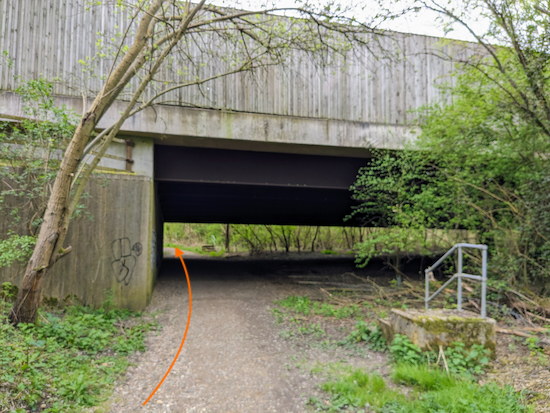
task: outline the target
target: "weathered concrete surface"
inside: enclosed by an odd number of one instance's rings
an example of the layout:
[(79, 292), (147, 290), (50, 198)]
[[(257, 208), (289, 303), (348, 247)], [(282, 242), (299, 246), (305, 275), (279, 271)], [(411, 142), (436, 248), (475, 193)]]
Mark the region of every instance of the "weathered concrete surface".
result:
[[(178, 146), (191, 146), (226, 149), (239, 149), (321, 155), (365, 157), (371, 148), (386, 149), (401, 149), (414, 138), (416, 129), (410, 126), (378, 123), (315, 118), (298, 117), (204, 109), (160, 105), (138, 113), (124, 123), (119, 136), (126, 134), (137, 136), (155, 138), (155, 143)], [(21, 98), (13, 92), (2, 92), (0, 96), (0, 113), (15, 117), (24, 117)], [(103, 117), (98, 125), (99, 130), (115, 123), (119, 115), (125, 108), (125, 102), (116, 101)], [(58, 96), (54, 101), (57, 106), (64, 105), (82, 114), (82, 98)]]
[[(155, 279), (160, 261), (157, 241), (161, 220), (155, 213), (154, 183), (150, 177), (127, 174), (111, 174), (97, 174), (89, 182), (86, 190), (90, 197), (83, 199), (86, 215), (73, 221), (65, 244), (73, 246), (73, 252), (59, 261), (46, 276), (44, 287), (44, 298), (52, 303), (60, 302), (74, 294), (84, 305), (99, 306), (105, 300), (107, 291), (113, 291), (114, 304), (121, 307), (137, 310), (143, 309), (150, 300)], [(8, 281), (20, 286), (24, 272), (25, 266), (15, 264), (7, 268), (0, 268), (0, 282)], [(4, 237), (7, 233), (7, 220), (0, 220), (0, 236)]]
[(414, 309), (404, 310), (392, 309), (389, 318), (380, 320), (380, 327), (387, 341), (391, 342), (396, 334), (406, 335), (417, 346), (424, 350), (438, 348), (440, 344), (445, 347), (455, 342), (463, 342), (467, 348), (474, 344), (480, 344), (489, 350), (494, 357), (496, 353), (496, 320), (489, 318), (483, 319), (473, 312), (465, 311), (436, 309), (426, 310), (418, 310)]
[[(98, 169), (104, 170), (127, 171), (127, 161), (128, 157), (126, 141), (131, 141), (134, 145), (131, 149), (131, 158), (132, 162), (130, 171), (138, 175), (144, 175), (152, 178), (154, 173), (154, 139), (131, 136), (124, 136), (124, 140), (118, 139), (112, 142), (103, 158), (98, 165)], [(86, 158), (89, 164), (92, 161), (93, 157)], [(91, 151), (90, 154), (95, 154), (95, 151)]]

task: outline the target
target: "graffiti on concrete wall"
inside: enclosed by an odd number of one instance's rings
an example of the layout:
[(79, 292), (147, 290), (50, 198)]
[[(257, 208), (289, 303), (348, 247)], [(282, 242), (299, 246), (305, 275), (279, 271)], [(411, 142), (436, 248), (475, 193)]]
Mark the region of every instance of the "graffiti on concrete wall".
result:
[(118, 238), (112, 242), (112, 255), (114, 259), (111, 263), (112, 268), (118, 282), (128, 285), (132, 277), (138, 256), (141, 255), (143, 249), (141, 244), (138, 242), (131, 246), (130, 238)]

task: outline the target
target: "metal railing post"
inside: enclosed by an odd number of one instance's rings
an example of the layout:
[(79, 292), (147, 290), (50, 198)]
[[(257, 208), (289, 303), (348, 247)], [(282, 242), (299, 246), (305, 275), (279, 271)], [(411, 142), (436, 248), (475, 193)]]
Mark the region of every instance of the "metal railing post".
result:
[[(463, 299), (462, 290), (462, 278), (465, 278), (482, 282), (481, 301), (481, 317), (486, 319), (486, 301), (487, 279), (487, 260), (488, 250), (486, 245), (463, 243), (456, 244), (434, 264), (425, 270), (425, 308), (429, 310), (429, 302), (435, 298), (440, 293), (456, 278), (457, 280), (457, 309), (462, 311), (462, 303)], [(430, 296), (429, 274), (436, 268), (443, 263), (444, 259), (448, 257), (453, 253), (455, 249), (458, 249), (458, 259), (457, 272), (435, 292)], [(463, 248), (472, 248), (482, 250), (482, 276), (469, 274), (463, 272)]]
[(482, 251), (482, 280), (481, 301), (481, 317), (486, 319), (486, 300), (487, 278), (487, 248), (485, 247)]
[(457, 283), (457, 308), (458, 310), (462, 310), (462, 279), (463, 265), (463, 261), (462, 246), (458, 246), (458, 269), (457, 274), (458, 272)]
[(425, 270), (425, 309), (427, 310), (429, 306), (429, 269), (431, 268), (429, 268)]

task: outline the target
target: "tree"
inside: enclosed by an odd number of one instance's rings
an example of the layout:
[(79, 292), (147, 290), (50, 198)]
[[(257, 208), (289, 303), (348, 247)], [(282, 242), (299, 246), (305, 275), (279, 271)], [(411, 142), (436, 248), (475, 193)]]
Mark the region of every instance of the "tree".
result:
[[(444, 55), (439, 51), (430, 51), (457, 64), (456, 84), (445, 86), (448, 100), (423, 108), (419, 113), (418, 123), (422, 131), (410, 155), (393, 155), (376, 161), (383, 170), (378, 180), (371, 178), (370, 192), (381, 190), (383, 194), (390, 194), (408, 209), (386, 212), (388, 220), (395, 220), (405, 210), (429, 227), (467, 229), (476, 233), (479, 241), (490, 245), (492, 259), (490, 267), (494, 275), (506, 277), (509, 282), (516, 282), (520, 279), (525, 283), (547, 279), (550, 260), (550, 215), (548, 209), (550, 194), (547, 184), (550, 180), (548, 156), (550, 149), (550, 83), (548, 75), (550, 67), (549, 33), (550, 15), (542, 2), (520, 2), (504, 0), (478, 0), (457, 2), (454, 8), (448, 3), (420, 0), (415, 2), (420, 8), (436, 11), (449, 23), (461, 24), (468, 29), (477, 42), (467, 55)], [(401, 168), (401, 178), (407, 181), (402, 192), (389, 191), (387, 184), (392, 175), (392, 168)], [(484, 33), (475, 32), (468, 17), (476, 14), (486, 17), (490, 24)], [(369, 202), (368, 193), (362, 190), (363, 199)]]
[[(360, 24), (348, 8), (331, 3), (327, 6), (315, 6), (308, 2), (287, 8), (265, 6), (256, 11), (245, 11), (208, 5), (205, 0), (195, 2), (174, 0), (136, 0), (128, 2), (116, 1), (116, 7), (129, 13), (130, 18), (127, 27), (121, 29), (116, 38), (100, 44), (98, 54), (82, 63), (85, 75), (95, 76), (94, 64), (110, 62), (102, 87), (82, 116), (64, 153), (45, 210), (33, 253), (28, 263), (22, 285), (10, 315), (11, 323), (33, 322), (41, 299), (42, 283), (49, 269), (60, 259), (70, 253), (72, 247), (64, 245), (69, 226), (87, 182), (115, 136), (126, 120), (138, 112), (155, 104), (170, 103), (162, 100), (171, 91), (187, 87), (200, 85), (217, 78), (243, 72), (254, 72), (271, 65), (284, 65), (297, 51), (315, 59), (320, 65), (338, 56), (345, 60), (347, 54), (354, 52), (353, 45), (366, 45), (374, 36), (373, 24)], [(116, 99), (123, 99), (127, 104), (115, 123), (94, 136), (96, 126)], [(161, 74), (163, 70), (177, 70), (182, 82), (177, 84), (164, 84)], [(213, 75), (202, 75), (200, 69), (209, 59), (217, 59), (220, 64)], [(105, 7), (99, 2), (93, 2), (92, 7)]]
[[(483, 239), (493, 245), (493, 268), (515, 283), (520, 275), (524, 282), (547, 278), (550, 274), (548, 270), (550, 244), (548, 200), (550, 196), (547, 185), (549, 179), (547, 154), (550, 148), (550, 80), (548, 76), (550, 65), (550, 15), (547, 3), (541, 1), (519, 2), (507, 0), (477, 0), (472, 2), (462, 2), (455, 10), (439, 2), (419, 2), (422, 6), (438, 12), (442, 16), (467, 28), (484, 52), (473, 58), (456, 60), (465, 73), (458, 85), (452, 91), (455, 102), (449, 108), (434, 108), (425, 113), (423, 146), (430, 149), (444, 145), (451, 151), (446, 156), (455, 156), (454, 168), (447, 171), (448, 176), (455, 181), (466, 201), (483, 221)], [(475, 32), (467, 17), (477, 13), (491, 22), (485, 32)], [(441, 127), (448, 127), (447, 132), (437, 128), (434, 121), (437, 115)], [(458, 168), (458, 159), (467, 164), (466, 168)], [(468, 159), (463, 158), (467, 151), (470, 155)]]
[(395, 271), (398, 286), (401, 286), (403, 272), (401, 266), (403, 259), (412, 254), (429, 254), (450, 246), (448, 239), (436, 240), (428, 239), (427, 233), (429, 228), (441, 228), (452, 229), (457, 227), (457, 218), (462, 218), (460, 211), (461, 206), (450, 195), (453, 188), (446, 184), (444, 175), (431, 163), (435, 160), (428, 153), (411, 150), (392, 153), (380, 150), (373, 152), (373, 158), (367, 167), (360, 169), (356, 182), (352, 185), (353, 197), (358, 203), (348, 218), (356, 218), (365, 226), (378, 227), (365, 239), (355, 244), (356, 262), (360, 267), (365, 267), (374, 256), (385, 256), (385, 264)]

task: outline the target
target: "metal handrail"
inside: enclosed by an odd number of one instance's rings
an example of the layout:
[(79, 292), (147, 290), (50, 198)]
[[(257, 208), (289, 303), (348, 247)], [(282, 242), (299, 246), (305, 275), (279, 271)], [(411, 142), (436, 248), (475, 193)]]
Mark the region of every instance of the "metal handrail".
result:
[[(462, 278), (471, 279), (481, 281), (482, 285), (481, 298), (481, 317), (486, 319), (486, 298), (487, 276), (487, 245), (463, 243), (456, 244), (431, 266), (425, 270), (425, 308), (428, 309), (430, 300), (432, 300), (455, 279), (457, 279), (457, 309), (462, 311)], [(442, 262), (458, 248), (458, 272), (452, 276), (449, 280), (432, 295), (429, 294), (429, 273), (441, 265)], [(463, 273), (463, 248), (482, 249), (482, 276)]]

